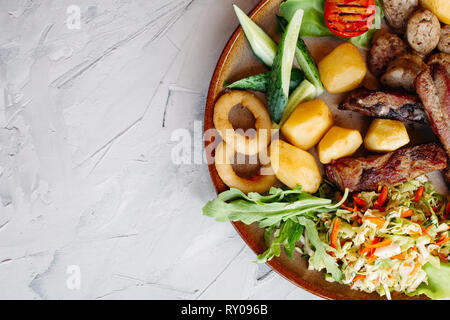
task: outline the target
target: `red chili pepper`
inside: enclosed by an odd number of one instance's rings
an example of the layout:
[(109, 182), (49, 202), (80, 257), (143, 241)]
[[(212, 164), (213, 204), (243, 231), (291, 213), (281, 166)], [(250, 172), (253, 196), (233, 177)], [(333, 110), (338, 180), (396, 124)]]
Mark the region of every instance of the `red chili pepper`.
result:
[(424, 187), (422, 186), (420, 186), (417, 192), (413, 201), (417, 203), (418, 201), (419, 203), (419, 201), (422, 196), (424, 192)]
[(376, 4), (375, 0), (326, 0), (324, 14), (325, 22), (330, 31), (339, 36), (347, 38), (358, 36), (368, 31), (371, 27), (374, 21), (376, 13)]
[(374, 208), (376, 209), (381, 208), (386, 201), (387, 199), (388, 191), (387, 187), (383, 187), (380, 195), (376, 202), (375, 201)]
[(338, 234), (340, 223), (341, 222), (339, 218), (336, 218), (333, 224), (331, 233), (330, 238), (330, 243), (332, 247), (336, 249), (337, 246)]
[(355, 195), (356, 196), (353, 196), (354, 201), (358, 206), (363, 207), (367, 206), (367, 202), (363, 199), (362, 199)]
[(445, 212), (445, 219), (449, 219), (448, 218), (450, 214), (450, 200), (447, 204)]
[(343, 205), (341, 205), (341, 208), (349, 211), (354, 212), (358, 211), (358, 209), (355, 203), (353, 208), (350, 208), (350, 207)]

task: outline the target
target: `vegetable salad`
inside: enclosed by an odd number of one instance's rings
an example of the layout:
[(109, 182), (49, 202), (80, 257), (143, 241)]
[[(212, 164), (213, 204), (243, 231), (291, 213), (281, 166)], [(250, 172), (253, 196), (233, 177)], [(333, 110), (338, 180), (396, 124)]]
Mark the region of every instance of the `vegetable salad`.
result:
[(347, 190), (343, 194), (334, 190), (327, 184), (323, 184), (315, 195), (302, 192), (299, 186), (291, 190), (272, 188), (266, 197), (256, 193), (245, 194), (236, 189), (231, 189), (219, 195), (219, 199), (208, 202), (203, 211), (205, 215), (216, 218), (217, 221), (239, 221), (249, 224), (256, 222), (265, 229), (264, 236), (268, 249), (257, 257), (260, 263), (281, 255), (282, 247), (288, 256), (292, 258), (295, 251), (308, 258), (310, 270), (325, 271), (326, 279), (331, 282), (338, 282), (366, 292), (375, 292), (390, 299), (396, 293), (405, 293), (410, 295), (425, 294), (432, 298), (441, 298), (450, 295), (450, 283), (440, 280), (450, 278), (450, 266), (448, 262), (450, 250), (448, 215), (450, 214), (450, 205), (447, 199), (436, 192), (431, 182), (422, 176), (394, 187), (380, 187), (377, 191), (349, 194)]

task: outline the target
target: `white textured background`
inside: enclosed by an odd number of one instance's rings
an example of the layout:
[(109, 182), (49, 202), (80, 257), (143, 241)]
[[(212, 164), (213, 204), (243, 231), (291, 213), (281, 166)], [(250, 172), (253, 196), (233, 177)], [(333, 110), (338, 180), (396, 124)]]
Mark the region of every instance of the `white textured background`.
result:
[[(170, 141), (174, 130), (184, 128), (194, 135), (195, 121), (202, 121), (206, 93), (213, 69), (227, 40), (237, 25), (231, 5), (234, 1), (247, 13), (259, 0), (0, 0), (0, 298), (53, 299), (277, 299), (316, 298), (281, 278), (264, 265), (254, 264), (255, 256), (244, 244), (230, 224), (220, 224), (201, 215), (202, 205), (215, 196), (206, 165), (176, 165), (171, 162), (171, 151), (176, 143)], [(81, 10), (80, 30), (71, 30), (66, 25), (67, 7), (76, 4)], [(81, 273), (80, 290), (69, 290), (67, 269), (72, 265), (79, 266)], [(201, 136), (195, 142), (201, 144)]]

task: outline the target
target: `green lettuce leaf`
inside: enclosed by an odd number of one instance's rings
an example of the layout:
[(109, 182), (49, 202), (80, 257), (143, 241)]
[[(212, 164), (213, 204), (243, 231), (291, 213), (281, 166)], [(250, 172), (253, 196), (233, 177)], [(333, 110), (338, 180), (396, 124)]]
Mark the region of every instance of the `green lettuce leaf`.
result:
[(325, 0), (289, 0), (280, 4), (280, 13), (288, 22), (292, 17), (293, 13), (299, 8), (303, 9), (304, 11), (303, 19), (300, 34), (301, 37), (317, 37), (332, 36), (334, 35), (328, 28), (325, 23), (324, 16), (324, 12)]
[(438, 268), (429, 263), (424, 265), (423, 269), (427, 274), (428, 278), (427, 283), (422, 283), (414, 292), (408, 295), (417, 295), (424, 294), (433, 299), (450, 298), (450, 263), (441, 263), (439, 268)]

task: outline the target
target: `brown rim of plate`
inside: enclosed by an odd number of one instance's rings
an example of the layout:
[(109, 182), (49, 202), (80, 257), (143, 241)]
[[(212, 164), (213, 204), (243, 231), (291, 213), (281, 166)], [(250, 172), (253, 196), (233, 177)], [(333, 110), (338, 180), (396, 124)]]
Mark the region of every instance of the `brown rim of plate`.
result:
[[(210, 84), (207, 96), (204, 120), (204, 132), (214, 128), (213, 119), (213, 113), (216, 97), (216, 93), (220, 85), (221, 74), (229, 56), (239, 37), (244, 35), (242, 29), (239, 25), (227, 43), (219, 59), (214, 71)], [(287, 280), (299, 287), (313, 294), (325, 299), (334, 300), (349, 300), (353, 298), (347, 297), (326, 289), (312, 284), (304, 279), (296, 273), (288, 269), (276, 259), (273, 259), (266, 264)], [(232, 224), (245, 243), (258, 255), (267, 249), (255, 239), (243, 223), (239, 222), (232, 222)], [(207, 159), (209, 164), (208, 167), (213, 184), (217, 194), (228, 189), (228, 188), (219, 177), (214, 164), (209, 162), (212, 159)], [(249, 17), (253, 19), (263, 12), (263, 8), (272, 0), (263, 0), (250, 12)], [(429, 300), (426, 296), (420, 296), (410, 297), (405, 299), (424, 300)], [(204, 140), (205, 150), (213, 141), (208, 141)]]

